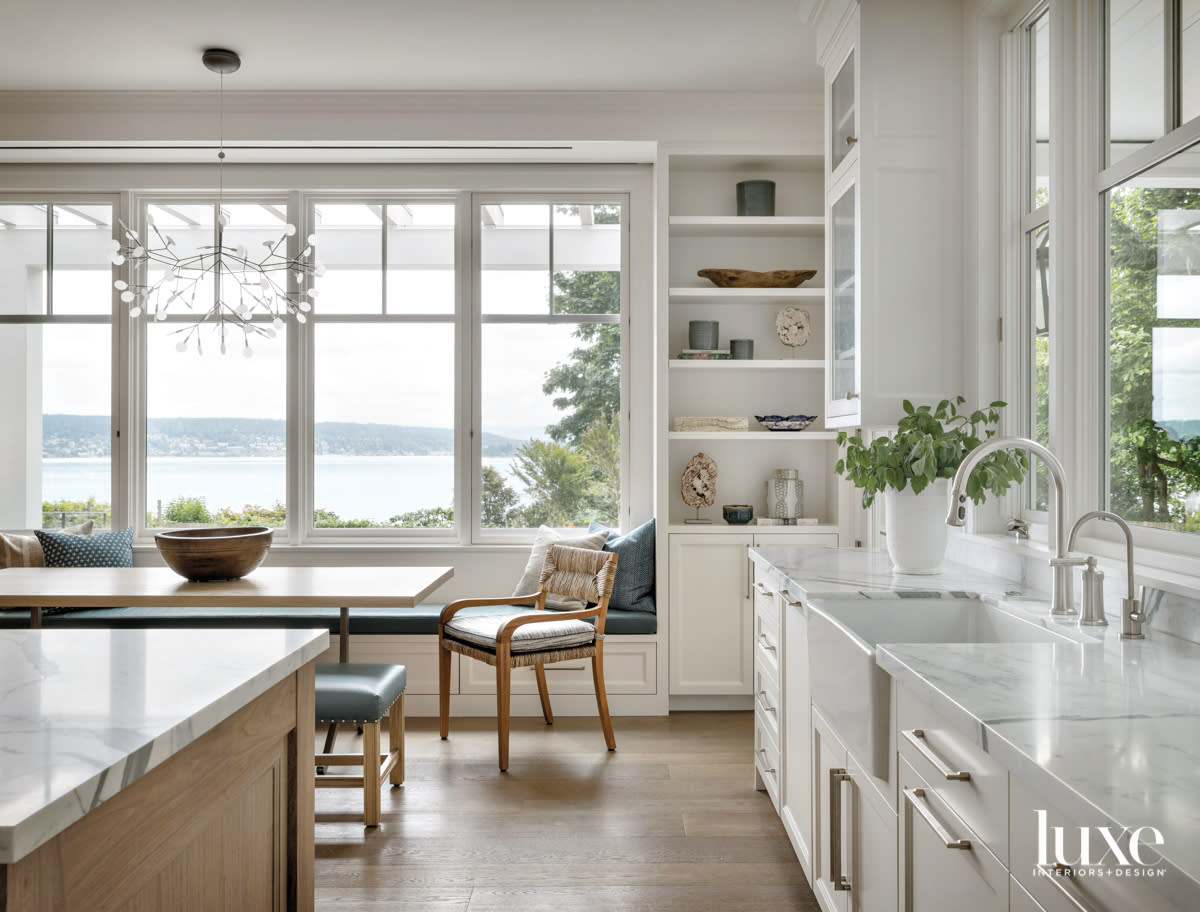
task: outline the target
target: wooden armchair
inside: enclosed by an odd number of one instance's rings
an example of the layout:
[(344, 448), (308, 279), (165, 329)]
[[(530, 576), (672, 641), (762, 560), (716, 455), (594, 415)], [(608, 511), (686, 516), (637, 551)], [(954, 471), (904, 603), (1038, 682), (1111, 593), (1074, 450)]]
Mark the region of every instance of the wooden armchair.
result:
[[(511, 686), (511, 672), (514, 667), (534, 666), (545, 722), (553, 723), (544, 665), (548, 663), (591, 657), (598, 711), (608, 749), (616, 748), (607, 702), (603, 666), (604, 626), (618, 559), (615, 553), (550, 545), (536, 594), (452, 601), (443, 609), (439, 623), (439, 667), (440, 733), (443, 740), (449, 736), (451, 653), (458, 653), (496, 667), (499, 764), (500, 771), (508, 769)], [(596, 604), (581, 610), (545, 610), (549, 593)], [(517, 610), (510, 614), (458, 614), (470, 607), (512, 605), (533, 602), (533, 609)]]

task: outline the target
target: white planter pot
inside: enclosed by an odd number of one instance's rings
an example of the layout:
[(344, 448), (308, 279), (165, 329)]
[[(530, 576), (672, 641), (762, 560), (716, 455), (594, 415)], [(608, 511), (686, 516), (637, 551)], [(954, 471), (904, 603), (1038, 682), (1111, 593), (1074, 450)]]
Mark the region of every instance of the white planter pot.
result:
[(899, 573), (914, 574), (931, 574), (939, 572), (944, 559), (947, 542), (948, 479), (937, 479), (918, 495), (908, 488), (902, 491), (889, 489), (884, 492), (886, 542), (894, 570)]

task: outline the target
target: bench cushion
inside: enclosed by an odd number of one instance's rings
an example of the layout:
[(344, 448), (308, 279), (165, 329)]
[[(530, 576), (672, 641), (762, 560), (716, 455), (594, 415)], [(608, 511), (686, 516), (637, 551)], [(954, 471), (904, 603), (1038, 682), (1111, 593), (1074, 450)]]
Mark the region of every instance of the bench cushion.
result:
[[(585, 620), (569, 619), (525, 624), (515, 629), (511, 642), (511, 653), (541, 652), (589, 645), (595, 641), (595, 627)], [(513, 618), (528, 615), (547, 616), (547, 612), (513, 612), (483, 616), (463, 616), (465, 611), (457, 614), (446, 626), (447, 635), (464, 643), (490, 650), (495, 650), (497, 636), (501, 627)]]
[[(338, 630), (340, 613), (337, 608), (281, 607), (228, 608), (189, 608), (149, 606), (76, 610), (66, 614), (43, 617), (43, 627), (133, 628), (168, 627), (324, 628), (335, 634)], [(377, 607), (353, 609), (350, 614), (351, 635), (389, 634), (396, 635), (436, 635), (442, 604), (425, 603), (412, 607)], [(657, 615), (610, 608), (607, 614), (606, 635), (652, 635), (657, 631)], [(0, 610), (0, 628), (28, 628), (28, 612), (24, 609)], [(461, 614), (513, 614), (512, 606), (486, 607), (464, 609)]]
[(406, 685), (406, 667), (402, 665), (375, 663), (318, 663), (315, 670), (315, 693), (316, 721), (321, 722), (354, 723), (379, 721), (403, 693)]

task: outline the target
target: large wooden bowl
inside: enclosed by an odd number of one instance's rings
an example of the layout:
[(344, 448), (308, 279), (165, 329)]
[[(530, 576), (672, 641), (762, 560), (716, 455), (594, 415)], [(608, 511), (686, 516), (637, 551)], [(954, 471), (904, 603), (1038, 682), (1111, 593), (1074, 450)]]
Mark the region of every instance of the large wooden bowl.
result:
[(176, 529), (155, 534), (155, 542), (166, 564), (177, 573), (191, 581), (210, 581), (240, 579), (263, 563), (272, 542), (272, 530), (261, 526)]
[(708, 279), (721, 288), (795, 288), (816, 275), (816, 270), (809, 269), (795, 270), (778, 270), (763, 272), (739, 269), (711, 268), (698, 270), (698, 276)]

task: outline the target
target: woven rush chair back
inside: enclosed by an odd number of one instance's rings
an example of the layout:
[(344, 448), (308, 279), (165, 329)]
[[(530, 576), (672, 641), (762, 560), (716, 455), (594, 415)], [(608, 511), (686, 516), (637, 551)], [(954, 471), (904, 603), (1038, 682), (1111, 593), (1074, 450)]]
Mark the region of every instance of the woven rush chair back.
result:
[(607, 609), (615, 578), (618, 555), (614, 553), (556, 545), (550, 545), (538, 588), (545, 592), (582, 600), (586, 603), (595, 604), (598, 609), (597, 632), (603, 634)]

